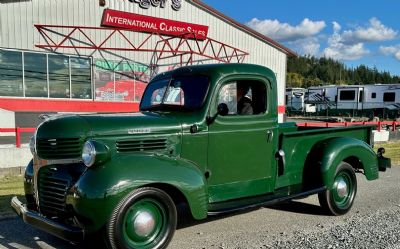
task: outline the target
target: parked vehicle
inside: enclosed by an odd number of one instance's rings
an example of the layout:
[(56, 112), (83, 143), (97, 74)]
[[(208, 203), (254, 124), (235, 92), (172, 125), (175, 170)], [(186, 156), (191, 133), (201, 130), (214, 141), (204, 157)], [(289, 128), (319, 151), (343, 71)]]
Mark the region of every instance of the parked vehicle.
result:
[[(314, 109), (307, 108), (307, 110), (303, 109), (303, 114), (309, 113), (318, 115), (337, 116), (360, 117), (362, 116), (367, 117), (398, 118), (400, 115), (400, 84), (377, 84), (373, 85), (355, 85), (337, 86), (333, 85), (329, 86), (324, 86), (310, 87), (305, 90), (304, 98), (290, 99), (296, 106), (314, 107)], [(288, 100), (288, 112), (290, 113), (297, 114), (299, 110), (293, 109), (291, 102)], [(299, 91), (291, 91), (294, 93)], [(289, 92), (291, 88), (286, 91)]]
[(303, 114), (303, 113), (308, 111), (307, 107), (304, 100), (307, 90), (304, 88), (286, 88), (285, 100), (287, 112), (293, 114)]
[[(219, 64), (185, 67), (157, 75), (147, 86), (140, 105), (140, 112), (131, 114), (71, 115), (52, 117), (41, 124), (31, 142), (33, 159), (26, 168), (25, 181), (26, 204), (21, 203), (15, 196), (10, 203), (25, 222), (66, 240), (76, 242), (88, 235), (100, 233), (110, 248), (165, 248), (171, 240), (176, 228), (178, 212), (176, 207), (186, 203), (193, 218), (199, 220), (215, 215), (238, 211), (317, 194), (322, 208), (332, 215), (343, 215), (351, 209), (357, 192), (356, 172), (362, 172), (368, 180), (378, 179), (378, 171), (390, 167), (390, 159), (383, 158), (383, 149), (376, 155), (371, 146), (371, 126), (328, 128), (297, 127), (295, 123), (278, 124), (276, 81), (275, 75), (271, 70), (261, 66), (241, 64)], [(246, 115), (238, 115), (241, 106), (236, 104), (246, 97)]]

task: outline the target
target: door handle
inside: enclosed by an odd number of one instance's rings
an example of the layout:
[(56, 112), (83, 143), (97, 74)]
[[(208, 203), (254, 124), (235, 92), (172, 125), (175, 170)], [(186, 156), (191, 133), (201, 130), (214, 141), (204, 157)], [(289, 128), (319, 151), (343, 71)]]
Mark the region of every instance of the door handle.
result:
[(267, 141), (269, 142), (273, 140), (273, 137), (274, 135), (272, 130), (267, 130)]

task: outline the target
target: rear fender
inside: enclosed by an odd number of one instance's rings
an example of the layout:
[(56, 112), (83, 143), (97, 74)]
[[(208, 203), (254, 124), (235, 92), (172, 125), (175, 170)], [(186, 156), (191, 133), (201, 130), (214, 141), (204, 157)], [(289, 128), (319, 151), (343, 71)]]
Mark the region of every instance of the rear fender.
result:
[(336, 171), (336, 167), (343, 161), (350, 163), (354, 168), (362, 168), (367, 179), (368, 180), (373, 180), (378, 178), (378, 163), (376, 154), (368, 144), (360, 140), (347, 137), (340, 137), (326, 140), (318, 144), (314, 150), (314, 155), (319, 155), (319, 160), (322, 179), (322, 184), (332, 190), (334, 177)]
[(306, 188), (313, 188), (323, 186), (327, 186), (330, 190), (333, 185), (333, 181), (337, 166), (343, 161), (347, 162), (355, 168), (364, 170), (365, 175), (368, 180), (373, 180), (378, 178), (378, 166), (377, 157), (375, 153), (369, 145), (362, 141), (354, 138), (344, 137), (338, 137), (325, 140), (318, 143), (313, 147), (306, 161), (304, 170), (303, 181)]

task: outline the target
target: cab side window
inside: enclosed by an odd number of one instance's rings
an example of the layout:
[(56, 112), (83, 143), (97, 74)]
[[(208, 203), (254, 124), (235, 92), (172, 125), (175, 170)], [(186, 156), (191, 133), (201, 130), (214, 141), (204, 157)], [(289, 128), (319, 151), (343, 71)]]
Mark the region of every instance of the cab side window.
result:
[(218, 104), (225, 103), (228, 107), (228, 115), (256, 115), (261, 114), (266, 112), (266, 88), (264, 82), (259, 81), (238, 80), (240, 81), (235, 81), (229, 82), (223, 86), (220, 90), (218, 97)]

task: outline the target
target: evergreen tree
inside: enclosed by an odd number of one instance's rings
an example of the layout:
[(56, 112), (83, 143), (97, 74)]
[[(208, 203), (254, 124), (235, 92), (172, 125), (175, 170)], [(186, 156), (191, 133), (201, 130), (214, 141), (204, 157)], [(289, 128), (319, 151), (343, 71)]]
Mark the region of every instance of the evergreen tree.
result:
[(306, 87), (324, 84), (346, 85), (361, 84), (372, 84), (381, 83), (385, 84), (394, 83), (400, 83), (400, 76), (394, 75), (393, 77), (388, 71), (380, 72), (376, 67), (370, 68), (364, 65), (360, 65), (355, 68), (348, 68), (341, 62), (325, 57), (317, 58), (313, 56), (302, 56), (298, 57), (290, 57), (288, 60), (288, 68), (287, 81), (288, 87)]

